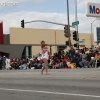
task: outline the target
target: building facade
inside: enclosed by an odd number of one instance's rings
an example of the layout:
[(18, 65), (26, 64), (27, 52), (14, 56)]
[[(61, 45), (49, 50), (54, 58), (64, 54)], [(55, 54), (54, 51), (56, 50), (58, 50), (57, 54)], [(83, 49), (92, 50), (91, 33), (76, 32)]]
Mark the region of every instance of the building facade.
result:
[[(11, 58), (25, 58), (30, 57), (30, 58), (39, 53), (41, 53), (41, 49), (40, 45), (41, 46), (40, 42), (43, 40), (48, 44), (48, 47), (51, 54), (52, 54), (59, 51), (60, 50), (64, 50), (64, 51), (68, 50), (68, 48), (70, 47), (66, 46), (66, 41), (68, 41), (68, 37), (67, 39), (64, 35), (64, 31), (62, 30), (45, 29), (41, 29), (25, 28), (19, 28), (11, 27), (9, 30), (9, 34), (3, 34), (3, 28), (1, 23), (0, 28), (0, 56), (5, 55), (5, 56), (9, 56)], [(89, 48), (92, 46), (90, 45), (95, 45), (97, 44), (93, 42), (93, 35), (91, 34), (79, 33), (80, 46), (79, 48), (87, 47)], [(73, 32), (75, 31), (70, 31), (71, 35), (71, 42), (73, 46), (75, 43), (75, 41), (73, 39)]]
[[(25, 46), (25, 47), (24, 51), (23, 56), (32, 57), (32, 56), (37, 54), (40, 53), (41, 53), (40, 41), (44, 40), (48, 45), (49, 49), (50, 51), (51, 49), (52, 54), (58, 51), (59, 50), (67, 50), (68, 48), (65, 43), (65, 41), (66, 41), (69, 39), (64, 36), (64, 32), (63, 30), (59, 30), (45, 29), (41, 29), (25, 28), (15, 28), (11, 27), (9, 31), (10, 34), (9, 35), (10, 44), (13, 45), (28, 45), (30, 46)], [(82, 43), (80, 43), (80, 48), (86, 47), (90, 48), (92, 46), (90, 45), (95, 45), (95, 43), (93, 41), (93, 35), (89, 34), (81, 33), (79, 33), (79, 38), (81, 42), (82, 40)], [(71, 40), (72, 44), (75, 44), (75, 41), (73, 39), (73, 31), (71, 31)], [(92, 38), (91, 37), (92, 35)]]

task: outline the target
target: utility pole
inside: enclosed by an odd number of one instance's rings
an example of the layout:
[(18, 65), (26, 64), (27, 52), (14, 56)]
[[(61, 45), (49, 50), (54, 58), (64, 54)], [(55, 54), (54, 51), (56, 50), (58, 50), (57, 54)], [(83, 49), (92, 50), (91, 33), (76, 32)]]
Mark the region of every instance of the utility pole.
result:
[(70, 33), (70, 28), (69, 15), (69, 4), (68, 0), (67, 1), (67, 14), (68, 26), (68, 35), (69, 47), (71, 46)]
[[(78, 29), (78, 25), (75, 25), (76, 32), (77, 36), (77, 42), (76, 40), (77, 48), (78, 50), (79, 48), (79, 42), (78, 44), (79, 40)], [(78, 21), (77, 12), (77, 0), (74, 0), (75, 4), (75, 21)]]

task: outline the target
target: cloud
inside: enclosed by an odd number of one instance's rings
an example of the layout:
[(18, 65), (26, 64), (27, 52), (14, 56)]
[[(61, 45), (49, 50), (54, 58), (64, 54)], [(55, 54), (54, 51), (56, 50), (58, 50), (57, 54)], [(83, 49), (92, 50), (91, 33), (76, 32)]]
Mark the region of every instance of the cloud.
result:
[[(21, 27), (21, 20), (24, 19), (25, 21), (26, 22), (36, 20), (43, 20), (55, 22), (60, 23), (67, 24), (67, 18), (66, 14), (62, 13), (51, 13), (47, 12), (43, 13), (39, 12), (23, 11), (17, 12), (8, 12), (9, 8), (8, 10), (6, 7), (7, 13), (1, 13), (0, 16), (0, 20), (3, 20), (4, 28), (4, 34), (9, 34), (9, 28), (12, 27)], [(80, 12), (79, 14), (78, 12), (79, 27), (79, 29), (78, 27), (80, 33), (90, 33), (91, 31), (91, 23), (95, 18), (86, 17), (86, 15), (84, 13)], [(51, 24), (40, 22), (33, 22), (35, 23), (30, 23), (25, 25), (26, 28), (36, 28), (51, 29), (59, 29), (63, 30), (64, 28), (64, 26), (57, 25)], [(21, 3), (30, 2), (39, 3), (37, 4), (42, 3), (48, 1), (46, 0), (13, 0), (13, 2), (21, 2)], [(83, 9), (85, 8), (85, 4), (88, 2), (94, 2), (94, 0), (78, 0), (78, 9), (81, 8), (79, 9)], [(70, 24), (71, 26), (72, 22), (76, 21), (75, 20), (74, 14), (70, 14)], [(11, 1), (12, 3), (12, 0), (3, 0), (3, 2), (9, 2)], [(96, 25), (96, 20), (93, 24), (93, 27), (97, 26)], [(100, 0), (95, 0), (96, 3), (99, 3), (100, 1)], [(1, 3), (2, 1), (0, 0), (0, 1)], [(75, 29), (73, 28), (72, 28), (70, 29)]]
[[(24, 19), (25, 21), (26, 22), (36, 20), (42, 20), (55, 22), (60, 23), (66, 24), (67, 23), (67, 19), (66, 14), (60, 13), (50, 13), (46, 12), (48, 13), (34, 12), (28, 12), (25, 11), (21, 12), (17, 12), (5, 14), (0, 14), (0, 18), (1, 18), (0, 20), (3, 20), (4, 28), (4, 34), (9, 34), (9, 28), (12, 27), (21, 27), (21, 20)], [(90, 33), (91, 27), (91, 22), (96, 18), (90, 18), (85, 16), (84, 14), (78, 13), (79, 25), (79, 32), (82, 33)], [(24, 26), (27, 28), (36, 28), (51, 29), (59, 29), (63, 30), (64, 28), (64, 26), (57, 25), (51, 24), (40, 22), (32, 22), (34, 23), (29, 23)], [(72, 15), (74, 14), (70, 15), (70, 25), (74, 20), (74, 15)], [(93, 27), (96, 26), (96, 22), (94, 22)]]
[[(52, 21), (60, 23), (64, 23), (66, 19), (66, 16), (64, 14), (52, 13), (47, 13), (33, 12), (14, 12), (16, 13), (1, 14), (0, 13), (1, 19), (2, 21), (3, 19), (4, 25), (4, 33), (7, 34), (8, 34), (10, 26), (11, 27), (21, 27), (21, 20), (24, 19), (25, 21), (26, 22), (34, 20), (41, 20)], [(47, 23), (33, 22), (35, 23), (30, 23), (25, 25), (25, 27), (34, 28), (43, 28), (46, 29), (44, 28), (53, 29), (57, 28), (57, 25), (47, 24)], [(62, 28), (60, 25), (60, 30)]]
[(77, 0), (78, 5), (78, 9), (81, 9), (85, 8), (85, 7), (88, 2), (99, 3), (100, 3), (100, 0)]

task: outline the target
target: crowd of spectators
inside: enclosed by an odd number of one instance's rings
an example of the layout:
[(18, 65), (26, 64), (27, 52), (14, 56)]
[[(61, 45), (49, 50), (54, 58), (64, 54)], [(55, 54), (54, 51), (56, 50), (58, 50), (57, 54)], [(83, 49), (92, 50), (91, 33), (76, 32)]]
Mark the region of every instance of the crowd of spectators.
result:
[(75, 50), (72, 45), (69, 50), (67, 52), (61, 51), (59, 51), (57, 55), (57, 53), (54, 54), (52, 61), (53, 61), (53, 65), (56, 67), (61, 68), (67, 68), (71, 65), (69, 64), (76, 64), (76, 68), (90, 68), (99, 67), (100, 65), (100, 47), (98, 46), (94, 47), (93, 45), (91, 48), (86, 48), (86, 47), (82, 49), (79, 49)]
[[(48, 66), (51, 70), (51, 68), (55, 69), (68, 68), (70, 67), (70, 64), (75, 64), (76, 66), (76, 68), (90, 68), (99, 67), (100, 65), (100, 47), (98, 46), (94, 47), (93, 45), (91, 48), (86, 48), (86, 47), (82, 49), (74, 49), (74, 48), (72, 45), (69, 50), (65, 52), (66, 51), (58, 51), (58, 53), (54, 53), (52, 57), (50, 54), (48, 62)], [(41, 69), (44, 65), (43, 61), (40, 59), (37, 58), (39, 57), (36, 57), (32, 59), (22, 59), (16, 58), (10, 59), (4, 56), (2, 57), (0, 57), (0, 69), (7, 69), (12, 70), (16, 69), (16, 70), (21, 68), (22, 67), (24, 69)], [(8, 63), (7, 61), (9, 61), (9, 65)]]

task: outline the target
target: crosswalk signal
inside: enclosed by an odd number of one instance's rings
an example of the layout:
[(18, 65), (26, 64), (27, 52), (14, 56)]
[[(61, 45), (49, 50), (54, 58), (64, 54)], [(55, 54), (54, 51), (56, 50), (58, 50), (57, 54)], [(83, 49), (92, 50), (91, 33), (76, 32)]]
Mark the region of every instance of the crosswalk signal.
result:
[(21, 23), (21, 27), (24, 28), (24, 20), (22, 20)]
[(65, 43), (68, 47), (70, 43), (71, 45), (71, 41), (65, 41)]
[(77, 41), (77, 32), (75, 30), (73, 33), (73, 40)]
[(77, 44), (74, 44), (74, 47), (79, 48), (79, 44), (75, 43)]

